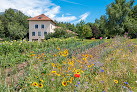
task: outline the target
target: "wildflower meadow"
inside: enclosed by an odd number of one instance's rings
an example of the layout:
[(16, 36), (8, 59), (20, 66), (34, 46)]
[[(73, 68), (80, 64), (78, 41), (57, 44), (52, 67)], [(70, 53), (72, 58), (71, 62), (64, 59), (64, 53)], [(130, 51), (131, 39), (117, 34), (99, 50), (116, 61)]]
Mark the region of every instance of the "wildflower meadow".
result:
[(111, 39), (102, 39), (82, 40), (74, 38), (60, 39), (52, 39), (41, 42), (14, 41), (10, 42), (3, 42), (0, 46), (0, 84), (0, 88), (1, 92), (41, 92), (136, 92), (137, 90), (137, 77), (136, 79), (137, 73), (137, 39), (128, 39), (130, 38), (116, 36), (115, 38)]

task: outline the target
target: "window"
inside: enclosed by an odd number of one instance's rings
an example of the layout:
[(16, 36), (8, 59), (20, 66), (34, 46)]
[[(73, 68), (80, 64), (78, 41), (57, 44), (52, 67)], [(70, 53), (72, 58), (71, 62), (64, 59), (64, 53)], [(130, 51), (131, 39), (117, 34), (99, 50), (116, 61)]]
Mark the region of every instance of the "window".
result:
[(47, 32), (44, 32), (44, 36), (47, 35)]
[(43, 25), (42, 23), (41, 28), (44, 29), (44, 24)]
[(35, 32), (32, 32), (32, 36), (35, 36)]
[(36, 23), (35, 28), (36, 29), (38, 29), (38, 25)]
[(38, 32), (38, 36), (41, 36), (41, 32)]

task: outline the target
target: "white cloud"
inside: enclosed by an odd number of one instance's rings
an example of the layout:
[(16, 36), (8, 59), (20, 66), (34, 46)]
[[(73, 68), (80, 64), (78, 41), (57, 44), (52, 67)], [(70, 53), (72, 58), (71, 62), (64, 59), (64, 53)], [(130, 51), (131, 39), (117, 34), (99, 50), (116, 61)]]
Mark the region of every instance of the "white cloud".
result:
[[(46, 15), (52, 19), (55, 20), (65, 22), (71, 22), (76, 20), (77, 19), (76, 16), (74, 16), (68, 13), (62, 14), (62, 16), (60, 17), (56, 15), (60, 13), (60, 11), (61, 7), (56, 5), (57, 4), (52, 3), (52, 1), (50, 0), (1, 0), (0, 5), (0, 12), (4, 12), (5, 10), (6, 9), (11, 8), (16, 9), (21, 11), (25, 14), (32, 17), (39, 15), (44, 13)], [(85, 20), (89, 14), (88, 12), (80, 16), (80, 19), (79, 22), (81, 19)], [(69, 2), (70, 3), (72, 3), (79, 4), (74, 2)], [(63, 1), (67, 1), (67, 2), (69, 1), (65, 0)], [(63, 15), (68, 15), (66, 16)]]
[(2, 12), (6, 9), (11, 8), (20, 10), (24, 13), (29, 16), (36, 16), (43, 13), (43, 9), (48, 9), (46, 8), (53, 6), (51, 7), (56, 7), (56, 5), (49, 0), (2, 0), (0, 3), (0, 12)]
[(66, 15), (72, 15), (70, 13), (66, 13)]
[(62, 22), (69, 22), (73, 21), (77, 19), (75, 16), (72, 16), (64, 17), (64, 15), (61, 17), (55, 17), (55, 20)]
[(87, 12), (79, 16), (81, 18), (79, 20), (74, 22), (74, 24), (75, 24), (81, 21), (82, 20), (86, 20), (86, 19), (89, 15), (91, 13)]
[(90, 13), (88, 12), (86, 13), (81, 15), (80, 17), (81, 19), (79, 20), (84, 20), (88, 17)]
[(45, 13), (44, 14), (48, 16), (52, 19), (56, 16), (56, 14), (60, 13), (60, 6), (55, 6), (57, 7), (54, 7), (50, 9), (45, 9)]
[(62, 1), (74, 4), (82, 5), (82, 4), (74, 2), (73, 2), (66, 0), (59, 0)]

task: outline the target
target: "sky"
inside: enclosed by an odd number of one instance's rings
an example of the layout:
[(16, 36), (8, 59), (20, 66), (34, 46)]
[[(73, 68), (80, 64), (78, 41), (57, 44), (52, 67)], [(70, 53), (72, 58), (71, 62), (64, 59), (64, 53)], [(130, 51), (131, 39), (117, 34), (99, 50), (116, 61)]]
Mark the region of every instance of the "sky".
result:
[[(95, 19), (99, 19), (101, 16), (106, 14), (106, 6), (116, 0), (0, 0), (0, 12), (4, 12), (5, 10), (6, 9), (11, 8), (16, 9), (21, 11), (26, 15), (33, 17), (37, 16), (41, 14), (44, 14), (49, 17), (53, 20), (56, 20), (62, 22), (68, 22), (76, 24), (77, 23), (81, 21), (79, 20), (84, 20), (87, 24), (87, 22), (91, 22), (94, 23), (95, 21)], [(134, 3), (137, 4), (137, 2)]]

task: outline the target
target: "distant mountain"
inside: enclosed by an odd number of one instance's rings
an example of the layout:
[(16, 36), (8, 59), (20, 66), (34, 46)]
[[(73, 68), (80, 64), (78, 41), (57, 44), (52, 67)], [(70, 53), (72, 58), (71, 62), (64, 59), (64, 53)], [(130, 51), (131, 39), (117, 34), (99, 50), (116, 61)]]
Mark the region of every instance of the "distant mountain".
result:
[(4, 13), (5, 12), (0, 12), (0, 15), (3, 15)]
[[(13, 12), (18, 12), (20, 11), (16, 9), (12, 9), (15, 11)], [(2, 15), (6, 12), (0, 12), (0, 15)]]

